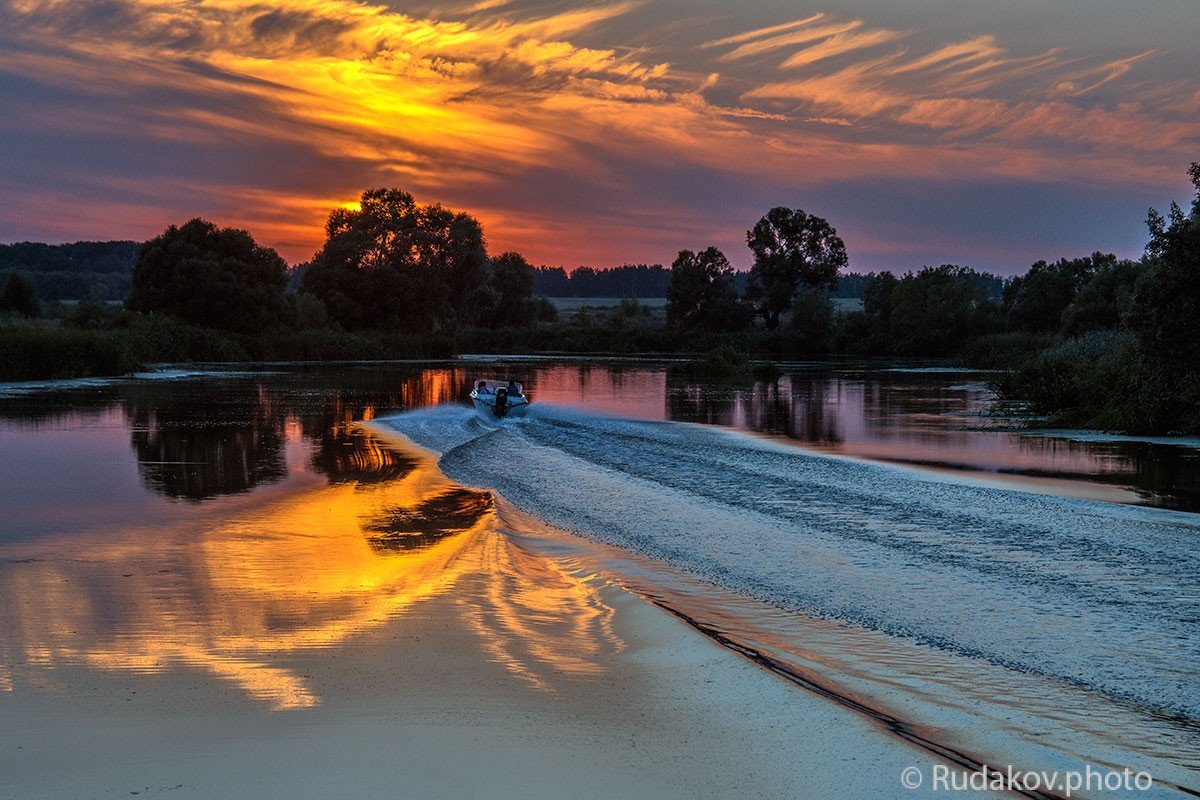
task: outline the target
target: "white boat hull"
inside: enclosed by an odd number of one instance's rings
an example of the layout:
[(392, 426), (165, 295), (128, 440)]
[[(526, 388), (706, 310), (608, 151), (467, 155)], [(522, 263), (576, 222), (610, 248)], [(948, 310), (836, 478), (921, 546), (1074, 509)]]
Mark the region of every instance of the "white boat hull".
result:
[(472, 401), (477, 412), (487, 421), (494, 421), (502, 419), (512, 419), (525, 417), (529, 404), (525, 398), (510, 398), (501, 411), (497, 413), (496, 405), (494, 396), (486, 397), (480, 397), (472, 393)]

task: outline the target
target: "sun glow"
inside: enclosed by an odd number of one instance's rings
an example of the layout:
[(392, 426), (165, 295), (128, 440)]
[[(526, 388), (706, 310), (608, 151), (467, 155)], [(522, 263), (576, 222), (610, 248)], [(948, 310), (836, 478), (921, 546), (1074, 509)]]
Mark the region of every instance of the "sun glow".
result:
[[(728, 18), (696, 17), (689, 26), (642, 28), (653, 4), (632, 2), (544, 8), (498, 3), (407, 13), (376, 0), (212, 0), (183, 4), (166, 0), (120, 0), (95, 6), (62, 0), (9, 1), (0, 5), (0, 74), (42, 91), (10, 94), (6, 123), (31, 141), (31, 130), (50, 125), (82, 152), (112, 153), (119, 158), (46, 160), (34, 186), (18, 172), (0, 176), (0, 186), (26, 200), (0, 217), (0, 225), (61, 226), (64, 236), (148, 235), (197, 213), (244, 228), (298, 262), (319, 247), (325, 215), (369, 186), (391, 185), (480, 215), (495, 251), (518, 248), (536, 262), (580, 263), (671, 256), (680, 247), (739, 238), (768, 202), (820, 196), (833, 184), (878, 188), (880, 179), (917, 187), (964, 180), (1046, 182), (1141, 187), (1173, 183), (1198, 143), (1194, 113), (1199, 95), (1188, 71), (1150, 72), (1180, 59), (1163, 46), (1089, 53), (1065, 42), (1024, 50), (1019, 37), (977, 32), (938, 42), (914, 19), (912, 26), (886, 25), (833, 10), (732, 31)], [(873, 237), (879, 250), (910, 248), (900, 235), (883, 240), (878, 227), (850, 218), (843, 225), (850, 241)], [(88, 217), (63, 220), (51, 210), (83, 195), (95, 197)], [(765, 196), (734, 216), (724, 205), (731, 186)]]

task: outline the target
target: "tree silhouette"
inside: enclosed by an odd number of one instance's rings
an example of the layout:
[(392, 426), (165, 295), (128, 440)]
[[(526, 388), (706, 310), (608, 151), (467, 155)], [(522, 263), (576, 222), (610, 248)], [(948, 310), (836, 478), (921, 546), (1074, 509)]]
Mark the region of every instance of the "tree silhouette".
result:
[(804, 287), (815, 289), (836, 287), (839, 269), (846, 267), (848, 263), (844, 242), (826, 220), (798, 209), (778, 207), (769, 211), (747, 234), (747, 243), (754, 256), (746, 298), (754, 302), (769, 328), (778, 328), (780, 314), (791, 306), (798, 289)]
[(1138, 262), (1114, 259), (1109, 263), (1102, 265), (1088, 282), (1079, 291), (1063, 313), (1061, 323), (1061, 333), (1066, 336), (1077, 336), (1090, 331), (1113, 330), (1121, 327), (1130, 307), (1137, 279), (1143, 267)]
[(866, 314), (886, 322), (890, 319), (892, 307), (893, 295), (898, 280), (892, 272), (882, 272), (873, 277), (866, 287), (863, 294), (863, 309)]
[(134, 269), (132, 289), (126, 304), (129, 310), (169, 314), (191, 323), (235, 332), (256, 333), (279, 325), (285, 313), (284, 287), (286, 280), (286, 263), (275, 251), (258, 245), (247, 231), (219, 227), (197, 217), (178, 227), (173, 226), (141, 247)]
[(1062, 323), (1063, 314), (1079, 293), (1099, 271), (1115, 264), (1117, 256), (1096, 252), (1092, 256), (1074, 259), (1062, 259), (1052, 264), (1042, 261), (1035, 263), (1026, 274), (1012, 279), (1005, 288), (1004, 298), (1010, 329), (1044, 333), (1057, 331)]
[(903, 355), (942, 356), (955, 352), (971, 335), (983, 332), (995, 309), (985, 295), (979, 273), (967, 268), (951, 265), (944, 265), (936, 268), (926, 267), (916, 273), (907, 273), (895, 286), (892, 292), (890, 327), (893, 353)]
[(423, 330), (486, 321), (492, 315), (498, 298), (491, 281), (491, 271), (481, 227), (473, 217), (434, 205), (418, 204), (409, 193), (395, 189), (369, 189), (362, 194), (358, 209), (334, 209), (326, 224), (326, 240), (302, 278), (304, 289), (323, 301), (331, 317), (348, 329), (395, 327), (411, 330)]
[(1200, 164), (1193, 163), (1189, 172), (1196, 193), (1190, 211), (1186, 215), (1177, 204), (1172, 203), (1167, 219), (1152, 209), (1147, 222), (1151, 236), (1146, 248), (1146, 267), (1138, 279), (1129, 315), (1130, 328), (1136, 333), (1145, 351), (1155, 366), (1172, 368), (1193, 375), (1200, 371), (1200, 304)]
[(536, 271), (523, 256), (515, 252), (505, 252), (492, 260), (493, 282), (498, 299), (492, 324), (514, 326), (527, 325), (537, 314), (532, 300)]
[(670, 269), (670, 282), (667, 289), (667, 319), (669, 325), (685, 329), (711, 331), (736, 330), (747, 326), (749, 318), (733, 287), (734, 271), (724, 254), (717, 247), (710, 247), (698, 253), (688, 250), (681, 250)]
[(22, 274), (14, 272), (10, 274), (0, 293), (0, 313), (6, 312), (18, 314), (27, 317), (38, 317), (40, 310), (40, 305), (37, 298), (34, 283)]

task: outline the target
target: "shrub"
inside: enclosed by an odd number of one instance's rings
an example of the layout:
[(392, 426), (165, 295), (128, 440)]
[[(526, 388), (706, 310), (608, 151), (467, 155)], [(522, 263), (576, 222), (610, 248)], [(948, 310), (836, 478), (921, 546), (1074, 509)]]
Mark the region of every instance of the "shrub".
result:
[(86, 376), (104, 376), (126, 374), (137, 368), (138, 360), (130, 345), (119, 336), (110, 332), (44, 328), (32, 325), (18, 326), (0, 326), (0, 379), (53, 379)]
[(1023, 332), (1010, 332), (988, 335), (969, 341), (964, 347), (961, 353), (962, 361), (972, 367), (983, 369), (1008, 369), (1020, 366), (1047, 347), (1053, 342), (1054, 337)]
[(1047, 424), (1097, 428), (1143, 434), (1166, 433), (1182, 430), (1195, 430), (1197, 412), (1195, 408), (1200, 395), (1195, 381), (1181, 385), (1175, 377), (1148, 368), (1136, 337), (1126, 332), (1107, 331), (1094, 333), (1060, 343), (1043, 351), (997, 381), (996, 388), (1007, 398), (1027, 401), (1033, 413), (1047, 415)]

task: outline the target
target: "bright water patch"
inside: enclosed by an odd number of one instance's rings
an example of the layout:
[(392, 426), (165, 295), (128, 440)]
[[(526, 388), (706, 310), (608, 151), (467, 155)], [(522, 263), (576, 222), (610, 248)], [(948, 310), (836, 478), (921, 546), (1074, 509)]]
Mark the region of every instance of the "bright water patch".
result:
[(557, 527), (666, 560), (731, 589), (789, 608), (845, 621), (1030, 673), (1049, 675), (1153, 709), (1200, 720), (1200, 686), (1193, 658), (1200, 647), (1200, 601), (1194, 582), (1200, 573), (1200, 516), (980, 486), (909, 469), (820, 455), (730, 432), (688, 424), (634, 421), (590, 416), (566, 409), (535, 407), (522, 423), (490, 427), (461, 407), (441, 407), (390, 418), (387, 424), (441, 455), (441, 467), (453, 480), (494, 490)]

